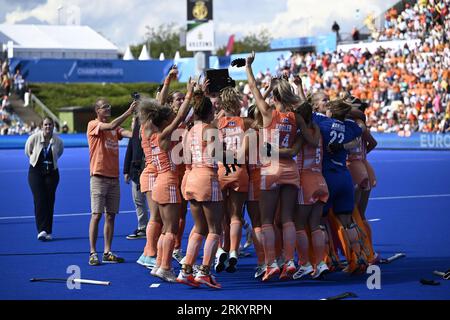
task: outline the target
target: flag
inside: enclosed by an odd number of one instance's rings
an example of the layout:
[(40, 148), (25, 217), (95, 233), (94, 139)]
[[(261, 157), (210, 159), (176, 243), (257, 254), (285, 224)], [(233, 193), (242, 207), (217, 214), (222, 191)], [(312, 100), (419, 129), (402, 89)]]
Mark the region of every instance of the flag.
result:
[(232, 54), (234, 45), (234, 36), (235, 38), (234, 34), (230, 36), (228, 42), (225, 56), (230, 56)]

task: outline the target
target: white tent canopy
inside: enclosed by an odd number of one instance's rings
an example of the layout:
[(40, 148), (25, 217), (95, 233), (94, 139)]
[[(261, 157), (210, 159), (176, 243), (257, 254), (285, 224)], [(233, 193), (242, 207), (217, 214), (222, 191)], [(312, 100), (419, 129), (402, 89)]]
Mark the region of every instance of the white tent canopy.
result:
[(88, 59), (116, 59), (118, 55), (118, 48), (114, 44), (92, 29), (88, 26), (48, 25), (18, 25), (0, 24), (0, 43), (6, 44), (9, 41), (13, 41), (14, 57), (23, 58), (65, 58)]
[(143, 45), (142, 50), (138, 59), (141, 60), (150, 60), (150, 57), (148, 52), (147, 49), (146, 45)]
[(127, 46), (127, 48), (123, 57), (123, 60), (134, 60), (134, 57), (130, 49), (130, 46)]

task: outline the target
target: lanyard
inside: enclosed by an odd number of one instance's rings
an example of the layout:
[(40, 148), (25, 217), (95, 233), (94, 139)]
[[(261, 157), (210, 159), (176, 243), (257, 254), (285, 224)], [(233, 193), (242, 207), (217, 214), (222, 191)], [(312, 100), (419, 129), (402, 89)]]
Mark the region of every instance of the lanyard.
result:
[(51, 149), (52, 144), (50, 142), (46, 149), (45, 147), (43, 148), (44, 154), (44, 158), (47, 159), (47, 157)]

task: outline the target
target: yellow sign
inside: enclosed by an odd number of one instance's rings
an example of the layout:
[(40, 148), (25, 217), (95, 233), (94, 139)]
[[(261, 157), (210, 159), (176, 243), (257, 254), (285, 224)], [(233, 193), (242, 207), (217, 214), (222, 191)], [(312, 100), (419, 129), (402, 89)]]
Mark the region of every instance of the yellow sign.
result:
[(192, 13), (196, 20), (202, 20), (206, 18), (208, 14), (208, 9), (204, 1), (197, 1), (194, 6), (193, 9)]

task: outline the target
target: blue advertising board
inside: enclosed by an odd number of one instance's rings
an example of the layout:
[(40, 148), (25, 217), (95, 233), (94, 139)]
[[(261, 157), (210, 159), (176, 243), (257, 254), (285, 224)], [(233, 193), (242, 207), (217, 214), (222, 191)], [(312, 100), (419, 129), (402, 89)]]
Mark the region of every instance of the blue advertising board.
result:
[(13, 58), (10, 65), (11, 71), (19, 66), (23, 75), (28, 82), (69, 83), (79, 83), (102, 82), (109, 83), (114, 82), (118, 83), (137, 82), (162, 82), (173, 63), (173, 60), (165, 60), (161, 61), (157, 60), (142, 61), (134, 60), (129, 61), (119, 60), (88, 60), (56, 59), (42, 59), (26, 60)]
[[(371, 133), (378, 142), (376, 149), (385, 150), (438, 150), (446, 150), (450, 151), (450, 134), (417, 133), (413, 133), (408, 137), (402, 137), (394, 133)], [(20, 136), (0, 136), (0, 149), (19, 149), (24, 148), (28, 135), (24, 135)], [(63, 139), (65, 147), (86, 147), (88, 146), (86, 134), (60, 134), (59, 136)], [(120, 146), (126, 146), (128, 139), (122, 139), (120, 142)]]
[(289, 38), (275, 39), (271, 41), (270, 46), (272, 50), (291, 49), (297, 49), (314, 47), (316, 52), (320, 53), (325, 52), (332, 52), (336, 50), (336, 33), (330, 33), (328, 34), (321, 35), (314, 37), (305, 37)]

